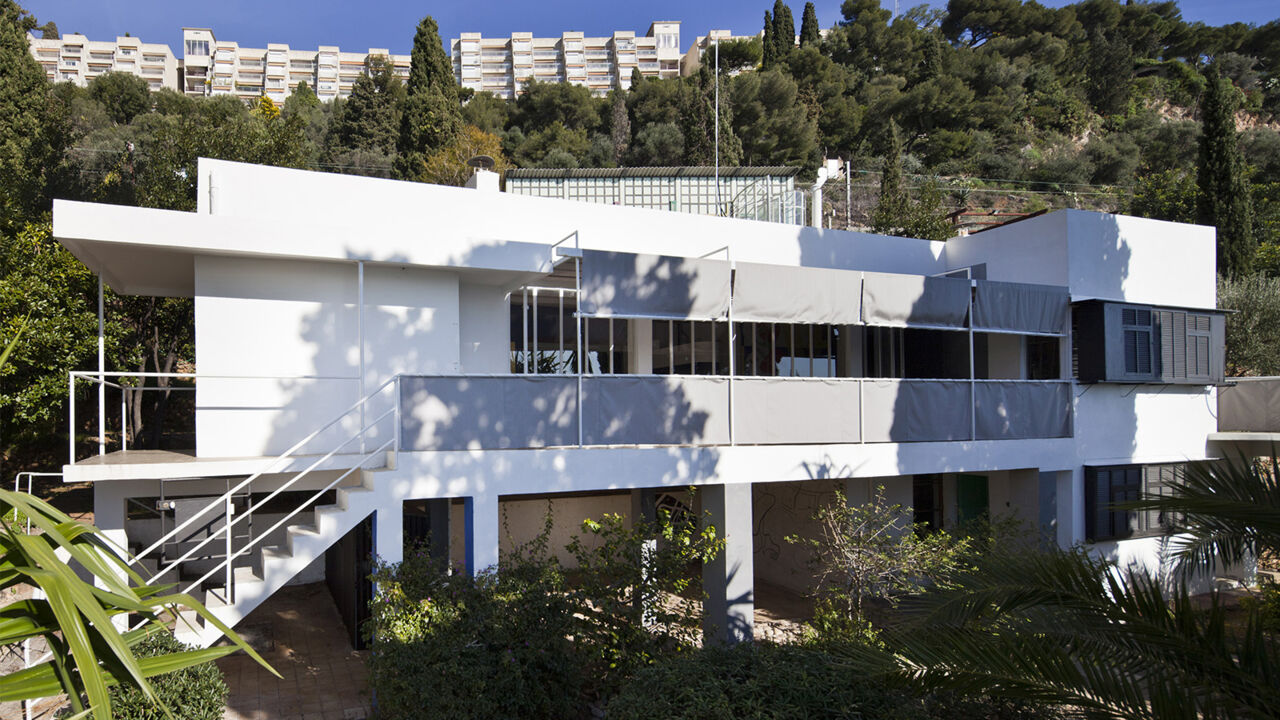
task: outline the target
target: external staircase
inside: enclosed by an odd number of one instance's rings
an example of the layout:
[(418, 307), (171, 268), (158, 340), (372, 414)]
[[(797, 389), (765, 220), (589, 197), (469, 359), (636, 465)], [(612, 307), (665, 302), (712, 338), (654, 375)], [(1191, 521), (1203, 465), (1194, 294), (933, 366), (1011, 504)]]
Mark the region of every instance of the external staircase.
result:
[[(177, 583), (176, 590), (200, 600), (218, 621), (232, 628), (333, 546), (379, 507), (378, 478), (394, 471), (399, 438), (399, 376), (392, 378), (270, 462), (261, 471), (237, 480), (222, 494), (144, 548), (134, 550), (130, 564), (153, 584)], [(222, 631), (192, 610), (181, 610), (174, 624), (175, 638), (193, 647), (209, 647), (222, 636)], [(265, 529), (242, 533), (255, 512), (286, 491), (308, 496)], [(299, 452), (321, 434), (357, 415), (359, 429), (322, 456), (303, 455)], [(284, 483), (264, 496), (249, 494), (255, 480), (267, 474), (287, 477)], [(337, 476), (318, 489), (300, 487), (301, 480), (320, 470), (331, 472), (337, 467)], [(393, 406), (367, 421), (365, 413), (372, 401), (394, 392)], [(266, 545), (264, 540), (284, 528), (284, 543)], [(281, 469), (302, 465), (302, 469), (281, 473)]]

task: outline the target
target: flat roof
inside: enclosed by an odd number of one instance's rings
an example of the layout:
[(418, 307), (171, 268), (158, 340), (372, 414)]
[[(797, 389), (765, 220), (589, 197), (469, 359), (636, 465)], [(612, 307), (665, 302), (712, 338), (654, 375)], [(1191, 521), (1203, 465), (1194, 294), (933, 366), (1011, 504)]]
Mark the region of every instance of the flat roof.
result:
[[(572, 168), (531, 168), (513, 169), (506, 171), (505, 177), (518, 179), (539, 178), (564, 179), (593, 178), (658, 177), (713, 177), (717, 174), (714, 166), (680, 166), (672, 167)], [(800, 168), (789, 166), (732, 166), (719, 168), (718, 174), (722, 177), (794, 177), (800, 172)]]

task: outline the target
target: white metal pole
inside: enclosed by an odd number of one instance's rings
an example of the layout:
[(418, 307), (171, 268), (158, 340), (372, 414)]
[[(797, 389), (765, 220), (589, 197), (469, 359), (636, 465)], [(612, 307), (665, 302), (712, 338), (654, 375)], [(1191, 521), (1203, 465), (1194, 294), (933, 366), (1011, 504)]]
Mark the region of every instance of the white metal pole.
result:
[(851, 228), (851, 190), (852, 186), (851, 167), (851, 161), (846, 160), (845, 167), (846, 165), (846, 229)]
[[(735, 365), (735, 338), (733, 316), (733, 294), (731, 281), (727, 311), (728, 333), (728, 360), (729, 364), (728, 381), (728, 389), (729, 415), (728, 420), (730, 445), (736, 444), (734, 429), (734, 387)], [(730, 251), (726, 250), (726, 254), (730, 264), (732, 280), (733, 265)]]
[[(976, 374), (973, 323), (973, 307), (972, 288), (970, 290), (968, 313), (968, 325), (970, 372), (971, 440), (976, 442), (976, 383), (975, 378)], [(973, 281), (970, 281), (972, 287)]]
[(75, 444), (76, 440), (75, 419), (75, 375), (69, 373), (69, 405), (68, 409), (69, 415), (69, 460), (68, 464), (74, 465), (76, 461), (76, 452)]
[(523, 371), (526, 375), (530, 372), (529, 355), (529, 313), (528, 292), (527, 288), (522, 290), (522, 355)]
[(721, 201), (721, 193), (719, 169), (720, 160), (719, 141), (720, 130), (719, 125), (719, 73), (718, 50), (718, 36), (714, 38), (715, 66), (714, 78), (715, 86), (715, 174), (716, 196), (716, 216), (723, 215)]
[(364, 261), (357, 261), (358, 310), (357, 319), (358, 334), (359, 388), (359, 405), (360, 451), (362, 455), (366, 452), (365, 423), (365, 402), (366, 374), (364, 324), (365, 303), (364, 288)]
[(233, 597), (232, 542), (231, 523), (234, 506), (230, 495), (228, 495), (225, 502), (225, 517), (224, 521), (225, 535), (225, 550), (226, 554), (225, 569), (225, 599), (228, 604), (234, 602)]
[(583, 347), (581, 305), (581, 257), (575, 257), (575, 297), (577, 301), (575, 305), (575, 318), (577, 357), (577, 392), (578, 444), (580, 448), (583, 444), (584, 433), (583, 422)]
[(533, 352), (535, 358), (532, 365), (534, 374), (538, 374), (537, 357), (540, 353), (540, 340), (538, 320), (538, 287), (532, 289), (532, 320)]
[(98, 446), (98, 455), (105, 455), (105, 433), (106, 412), (105, 407), (105, 338), (104, 315), (104, 287), (100, 274), (98, 280)]
[(122, 387), (120, 391), (121, 395), (121, 452), (127, 451), (127, 406), (125, 402), (125, 391)]

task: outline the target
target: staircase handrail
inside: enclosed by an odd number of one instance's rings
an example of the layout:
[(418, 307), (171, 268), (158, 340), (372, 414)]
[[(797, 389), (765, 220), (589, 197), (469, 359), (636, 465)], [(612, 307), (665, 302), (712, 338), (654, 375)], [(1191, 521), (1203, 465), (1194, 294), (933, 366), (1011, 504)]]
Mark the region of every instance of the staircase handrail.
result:
[[(219, 531), (210, 533), (180, 557), (167, 562), (166, 566), (157, 570), (152, 577), (153, 582), (172, 569), (193, 558), (196, 553), (225, 532), (230, 533), (234, 526), (243, 519), (251, 517), (253, 512), (290, 487), (335, 455), (338, 451), (360, 438), (370, 429), (395, 412), (393, 408), (383, 414), (325, 454), (317, 459), (305, 469), (293, 475), (291, 479), (276, 489), (241, 513), (233, 515)], [(203, 518), (213, 510), (213, 505), (221, 502), (225, 505), (226, 497), (212, 502), (199, 512), (192, 516), (192, 520)], [(365, 453), (353, 468), (362, 466), (371, 455)]]
[[(181, 531), (185, 530), (217, 506), (224, 505), (236, 494), (264, 475), (281, 471), (283, 467), (282, 461), (292, 457), (295, 453), (322, 433), (340, 422), (353, 411), (359, 409), (393, 383), (398, 384), (401, 376), (397, 374), (384, 382), (351, 405), (331, 420), (309, 434), (269, 462), (267, 466), (250, 475), (225, 492), (187, 520), (177, 525), (145, 549), (137, 553), (127, 563), (131, 565), (139, 565), (142, 559), (167, 543), (171, 542)], [(357, 436), (362, 436), (367, 428), (361, 428)], [(401, 429), (397, 426), (393, 435), (398, 436)], [(399, 407), (399, 402), (397, 398), (396, 411)], [(338, 447), (345, 446), (345, 442)]]

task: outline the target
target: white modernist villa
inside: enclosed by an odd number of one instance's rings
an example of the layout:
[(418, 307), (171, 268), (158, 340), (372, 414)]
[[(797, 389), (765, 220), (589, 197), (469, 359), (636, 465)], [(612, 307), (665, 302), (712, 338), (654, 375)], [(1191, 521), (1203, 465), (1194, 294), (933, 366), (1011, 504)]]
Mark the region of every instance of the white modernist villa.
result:
[[(139, 563), (203, 592), (210, 608), (231, 626), (287, 582), (327, 580), (348, 623), (360, 617), (368, 555), (397, 561), (407, 543), (431, 533), (432, 550), (473, 571), (497, 563), (502, 549), (537, 532), (550, 500), (559, 540), (586, 518), (691, 503), (728, 537), (723, 557), (705, 569), (710, 631), (728, 640), (750, 638), (756, 585), (803, 589), (809, 581), (798, 549), (784, 543), (839, 486), (857, 503), (877, 486), (928, 524), (948, 526), (985, 512), (1017, 515), (1063, 546), (1084, 542), (1121, 561), (1159, 566), (1160, 520), (1106, 507), (1159, 484), (1184, 463), (1218, 457), (1218, 387), (1223, 381), (1223, 314), (1215, 309), (1214, 229), (1090, 212), (1059, 211), (945, 243), (501, 193), (484, 172), (466, 189), (201, 160), (197, 213), (58, 201), (53, 208), (54, 235), (117, 292), (195, 298), (194, 453), (124, 450), (114, 438), (118, 376), (94, 370), (72, 373), (72, 384), (97, 383), (103, 455), (72, 457), (64, 479), (94, 482), (96, 524), (140, 556)], [(197, 625), (183, 639), (208, 644), (218, 633)]]

